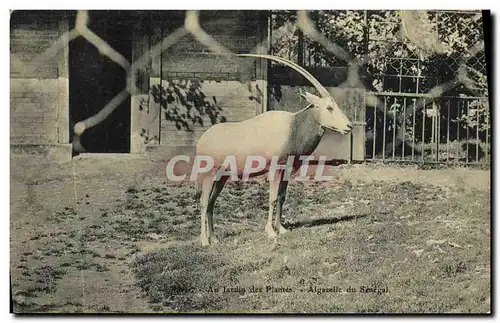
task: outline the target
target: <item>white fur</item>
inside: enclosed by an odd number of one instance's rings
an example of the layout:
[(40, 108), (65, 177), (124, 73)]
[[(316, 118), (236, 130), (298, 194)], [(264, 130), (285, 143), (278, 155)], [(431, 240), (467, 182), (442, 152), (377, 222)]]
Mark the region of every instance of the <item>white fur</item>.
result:
[[(267, 55), (247, 54), (241, 56), (260, 57), (277, 61), (293, 68), (309, 80), (318, 90), (322, 98), (306, 92), (304, 96), (309, 103), (308, 107), (296, 113), (281, 111), (270, 111), (241, 122), (225, 123), (213, 125), (198, 140), (196, 150), (197, 155), (211, 156), (214, 160), (214, 172), (220, 167), (227, 156), (235, 156), (237, 170), (245, 168), (247, 156), (263, 156), (269, 164), (274, 157), (283, 160), (293, 157), (297, 159), (301, 156), (310, 155), (318, 145), (324, 133), (324, 127), (344, 134), (348, 133), (352, 127), (351, 123), (339, 108), (335, 101), (315, 78), (301, 67), (294, 63), (284, 59)], [(224, 186), (226, 179), (215, 180), (213, 172), (205, 174), (201, 181), (201, 234), (200, 238), (203, 245), (207, 245), (217, 240), (213, 231), (213, 213), (216, 199)], [(285, 171), (278, 171), (276, 177), (270, 180), (270, 192), (268, 220), (265, 229), (269, 236), (275, 236), (286, 231), (281, 224), (281, 213), (286, 193), (288, 182), (284, 177)], [(269, 171), (267, 166), (261, 173)], [(273, 225), (273, 215), (276, 215), (275, 220)]]

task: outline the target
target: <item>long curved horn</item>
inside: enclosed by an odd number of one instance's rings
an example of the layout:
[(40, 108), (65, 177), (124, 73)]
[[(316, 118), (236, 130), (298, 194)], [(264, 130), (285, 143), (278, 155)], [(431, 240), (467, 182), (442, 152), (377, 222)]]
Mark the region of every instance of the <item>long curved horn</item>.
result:
[(236, 56), (249, 57), (264, 58), (278, 62), (290, 67), (298, 72), (308, 80), (312, 83), (312, 84), (318, 91), (322, 97), (332, 97), (329, 93), (314, 76), (312, 76), (309, 72), (299, 65), (293, 62), (283, 58), (270, 55), (260, 54), (239, 54)]

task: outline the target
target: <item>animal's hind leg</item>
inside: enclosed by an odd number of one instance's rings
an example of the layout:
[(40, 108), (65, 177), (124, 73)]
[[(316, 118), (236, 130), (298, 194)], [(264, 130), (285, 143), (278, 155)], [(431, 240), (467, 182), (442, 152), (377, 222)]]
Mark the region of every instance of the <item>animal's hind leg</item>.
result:
[(210, 243), (217, 243), (218, 241), (214, 233), (213, 220), (214, 208), (216, 200), (223, 188), (228, 178), (223, 176), (220, 180), (214, 181), (213, 186), (210, 197), (208, 202), (207, 211), (207, 218), (208, 234), (208, 238)]
[(278, 187), (278, 192), (276, 210), (275, 228), (280, 234), (288, 232), (287, 231), (282, 225), (281, 222), (281, 218), (283, 206), (285, 200), (287, 187), (288, 185), (288, 181), (280, 181)]
[(276, 174), (275, 178), (274, 179), (270, 179), (269, 184), (270, 184), (269, 191), (269, 208), (268, 219), (265, 228), (265, 230), (269, 237), (274, 237), (278, 234), (277, 233), (274, 229), (273, 224), (273, 215), (275, 214), (277, 201), (278, 191), (278, 187), (280, 178), (280, 174)]
[(214, 182), (214, 178), (210, 176), (206, 176), (202, 181), (202, 193), (200, 199), (201, 221), (201, 227), (200, 240), (202, 245), (205, 246), (210, 244), (207, 229), (207, 214), (208, 206), (213, 186)]

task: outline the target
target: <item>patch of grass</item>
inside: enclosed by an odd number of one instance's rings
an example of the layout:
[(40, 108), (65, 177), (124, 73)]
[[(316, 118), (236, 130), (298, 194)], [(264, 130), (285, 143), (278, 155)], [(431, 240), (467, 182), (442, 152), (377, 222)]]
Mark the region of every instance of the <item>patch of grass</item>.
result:
[(462, 261), (461, 261), (457, 263), (450, 263), (446, 264), (443, 266), (443, 270), (445, 273), (447, 277), (456, 277), (458, 274), (463, 273), (467, 271), (467, 265)]
[(28, 287), (24, 290), (20, 290), (15, 292), (14, 294), (29, 297), (34, 297), (38, 296), (42, 294), (47, 294), (54, 293), (56, 289), (56, 281), (62, 277), (67, 272), (63, 269), (53, 267), (53, 266), (46, 265), (26, 270), (23, 275), (31, 277), (34, 279), (34, 284)]
[(128, 187), (126, 191), (126, 193), (133, 194), (134, 194), (139, 192), (137, 188), (130, 186), (132, 187)]
[(105, 266), (98, 263), (95, 263), (94, 266), (95, 266), (95, 270), (98, 272), (104, 272), (109, 271), (109, 268)]
[(209, 292), (214, 288), (219, 285), (221, 269), (225, 266), (225, 261), (213, 254), (208, 254), (199, 247), (185, 246), (186, 247), (164, 249), (149, 253), (137, 259), (133, 264), (133, 268), (138, 280), (137, 284), (144, 292), (155, 311), (160, 311), (165, 307), (180, 312), (205, 310), (206, 311), (225, 309), (227, 305), (222, 294)]
[(77, 214), (76, 210), (74, 208), (70, 207), (65, 207), (63, 210), (55, 212), (55, 213), (51, 218), (51, 220), (57, 223), (59, 223), (67, 221), (67, 220), (76, 218)]
[[(290, 183), (284, 213), (284, 221), (290, 232), (270, 240), (263, 231), (268, 209), (268, 183), (228, 183), (218, 200), (215, 211), (215, 230), (221, 244), (203, 248), (199, 244), (199, 208), (192, 185), (173, 184), (134, 186), (119, 204), (80, 215), (84, 218), (75, 229), (76, 211), (61, 209), (56, 217), (61, 221), (57, 230), (34, 232), (38, 240), (26, 241), (26, 245), (36, 245), (22, 256), (24, 267), (12, 266), (16, 272), (14, 303), (18, 311), (54, 311), (65, 304), (50, 305), (60, 277), (85, 269), (103, 279), (103, 291), (131, 273), (128, 265), (132, 266), (135, 284), (153, 312), (327, 312), (398, 313), (485, 312), (490, 309), (489, 243), (490, 231), (489, 191), (462, 190), (459, 186), (441, 187), (417, 183), (411, 179), (401, 182), (372, 182)], [(94, 305), (68, 307), (70, 311), (95, 311), (116, 312), (116, 304), (111, 301), (100, 308)], [(330, 288), (340, 286), (343, 292), (309, 292), (309, 287)], [(361, 286), (389, 289), (385, 293), (359, 292)], [(133, 289), (127, 279), (119, 293), (129, 293)], [(266, 292), (268, 286), (278, 290), (290, 288), (290, 292)], [(50, 267), (35, 272), (31, 266), (42, 268), (48, 263)], [(348, 286), (356, 287), (358, 292), (345, 292)], [(233, 292), (224, 293), (224, 288), (234, 288)], [(135, 293), (120, 296), (137, 297)], [(253, 286), (263, 291), (252, 291)], [(61, 231), (61, 227), (73, 229)]]
[[(339, 185), (323, 185), (304, 183), (289, 186), (286, 211), (287, 222), (295, 229), (274, 241), (266, 237), (258, 223), (262, 223), (267, 215), (267, 185), (255, 183), (228, 184), (216, 208), (216, 233), (221, 241), (221, 245), (204, 248), (180, 246), (144, 254), (133, 266), (140, 285), (155, 311), (226, 311), (401, 313), (483, 312), (489, 309), (489, 275), (486, 269), (476, 276), (475, 267), (489, 268), (487, 228), (489, 219), (488, 194), (475, 192), (465, 193), (458, 190), (444, 190), (440, 187), (405, 181), (399, 183), (343, 183)], [(220, 287), (242, 287), (245, 292), (225, 293), (203, 293), (210, 284)], [(252, 286), (262, 287), (291, 288), (290, 293), (250, 292)], [(309, 286), (320, 288), (342, 287), (344, 292), (308, 293)], [(387, 289), (387, 293), (359, 292), (363, 288)], [(351, 285), (358, 292), (348, 293), (344, 290)], [(259, 197), (259, 202), (252, 201), (248, 192)], [(172, 229), (179, 230), (181, 224), (176, 224)], [(470, 201), (477, 201), (473, 208)], [(299, 223), (310, 223), (303, 227)]]

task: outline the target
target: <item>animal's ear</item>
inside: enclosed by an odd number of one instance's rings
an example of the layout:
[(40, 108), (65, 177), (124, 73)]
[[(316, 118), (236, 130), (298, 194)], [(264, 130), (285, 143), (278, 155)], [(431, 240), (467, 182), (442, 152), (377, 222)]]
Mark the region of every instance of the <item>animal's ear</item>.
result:
[(321, 98), (308, 92), (306, 92), (303, 94), (300, 95), (303, 96), (306, 101), (316, 106), (319, 106), (319, 103)]

